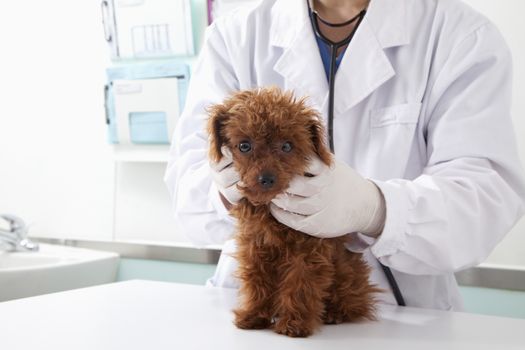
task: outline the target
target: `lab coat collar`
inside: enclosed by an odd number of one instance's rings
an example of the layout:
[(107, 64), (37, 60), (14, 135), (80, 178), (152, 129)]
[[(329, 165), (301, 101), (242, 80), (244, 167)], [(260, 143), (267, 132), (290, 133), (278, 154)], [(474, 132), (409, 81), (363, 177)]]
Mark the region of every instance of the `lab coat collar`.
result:
[[(409, 44), (409, 37), (406, 10), (407, 0), (371, 0), (367, 13), (348, 47), (336, 75), (335, 88), (335, 110), (336, 116), (357, 104), (394, 75), (395, 71), (384, 51), (387, 48)], [(328, 99), (328, 85), (318, 48), (310, 22), (306, 0), (277, 0), (272, 9), (272, 21), (270, 29), (271, 45), (284, 48), (283, 53), (274, 66), (275, 71), (281, 74), (287, 81), (287, 86), (293, 86), (297, 95), (308, 95), (319, 108), (325, 110)], [(307, 68), (303, 63), (308, 56)]]
[(394, 47), (409, 44), (410, 40), (408, 22), (407, 6), (409, 0), (371, 0), (368, 7), (366, 18), (369, 25), (372, 31), (380, 44), (382, 48)]
[(292, 86), (297, 97), (309, 96), (309, 100), (316, 108), (321, 109), (328, 94), (328, 85), (322, 61), (317, 44), (313, 33), (305, 0), (277, 0), (272, 9), (272, 24), (270, 30), (271, 45), (283, 48), (283, 52), (274, 66), (274, 70), (285, 78), (285, 86), (288, 90)]
[[(366, 19), (379, 43), (382, 48), (387, 48), (409, 44), (410, 40), (408, 29), (407, 14), (408, 0), (371, 0), (367, 10)], [(271, 15), (272, 21), (270, 29), (272, 45), (285, 48), (290, 46), (299, 33), (305, 29), (304, 24), (311, 26), (306, 3), (306, 0), (277, 0), (272, 8)]]

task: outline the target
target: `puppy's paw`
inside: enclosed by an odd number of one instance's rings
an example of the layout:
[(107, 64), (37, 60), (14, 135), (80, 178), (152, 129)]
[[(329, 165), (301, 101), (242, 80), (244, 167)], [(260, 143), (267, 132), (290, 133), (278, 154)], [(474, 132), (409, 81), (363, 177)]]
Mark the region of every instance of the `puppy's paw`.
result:
[(347, 321), (347, 317), (345, 317), (342, 313), (334, 311), (335, 310), (327, 310), (324, 315), (323, 318), (323, 323), (326, 324), (339, 324)]
[(263, 317), (259, 315), (250, 314), (242, 310), (234, 310), (235, 318), (234, 323), (238, 328), (245, 329), (263, 329), (271, 327), (271, 319), (267, 317)]
[(287, 319), (281, 319), (276, 322), (273, 328), (276, 333), (285, 335), (291, 337), (307, 337), (313, 333), (313, 328), (301, 323), (300, 321)]

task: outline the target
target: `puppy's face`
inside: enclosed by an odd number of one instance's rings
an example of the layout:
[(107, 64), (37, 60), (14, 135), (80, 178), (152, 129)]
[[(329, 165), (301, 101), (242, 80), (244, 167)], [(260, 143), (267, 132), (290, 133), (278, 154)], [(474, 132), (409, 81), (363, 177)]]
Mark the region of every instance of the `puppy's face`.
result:
[(211, 107), (208, 128), (210, 136), (210, 157), (216, 161), (222, 159), (221, 146), (227, 146), (232, 152), (234, 166), (239, 173), (243, 184), (240, 188), (242, 194), (254, 205), (268, 204), (276, 195), (285, 191), (294, 175), (304, 175), (308, 164), (308, 159), (317, 156), (327, 164), (331, 164), (331, 155), (325, 146), (323, 128), (315, 111), (307, 107), (303, 101), (296, 101), (290, 93), (284, 94), (278, 89), (272, 88), (239, 92), (226, 100), (222, 104)]

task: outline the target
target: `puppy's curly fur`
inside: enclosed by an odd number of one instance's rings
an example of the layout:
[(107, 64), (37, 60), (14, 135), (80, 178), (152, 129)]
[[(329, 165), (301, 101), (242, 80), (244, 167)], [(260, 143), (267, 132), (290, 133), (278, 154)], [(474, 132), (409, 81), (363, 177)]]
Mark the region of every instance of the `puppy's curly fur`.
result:
[(366, 319), (374, 319), (374, 293), (380, 291), (367, 280), (370, 270), (360, 254), (350, 253), (344, 246), (345, 238), (319, 239), (292, 229), (276, 221), (270, 213), (269, 206), (271, 199), (286, 190), (291, 179), (296, 175), (305, 175), (309, 158), (316, 155), (327, 165), (332, 164), (332, 156), (326, 146), (324, 130), (317, 113), (306, 105), (304, 100), (296, 100), (291, 93), (284, 93), (275, 87), (237, 92), (220, 104), (209, 107), (208, 131), (210, 135), (210, 158), (218, 162), (223, 156), (220, 148), (225, 145), (232, 151), (234, 166), (240, 175), (242, 184), (239, 188), (244, 197), (230, 212), (239, 221), (235, 237), (238, 248), (236, 255), (239, 265), (237, 275), (241, 283), (239, 294), (241, 304), (235, 311), (235, 323), (239, 328), (248, 329), (272, 328), (278, 333), (294, 337), (304, 337), (309, 335), (323, 323), (330, 324)]

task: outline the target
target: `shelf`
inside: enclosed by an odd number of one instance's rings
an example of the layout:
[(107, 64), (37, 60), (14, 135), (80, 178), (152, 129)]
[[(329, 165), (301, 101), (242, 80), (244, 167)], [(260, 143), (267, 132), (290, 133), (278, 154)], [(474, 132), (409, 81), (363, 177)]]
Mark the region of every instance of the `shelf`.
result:
[(114, 160), (118, 162), (141, 162), (162, 163), (168, 161), (169, 145), (113, 145), (114, 155)]

